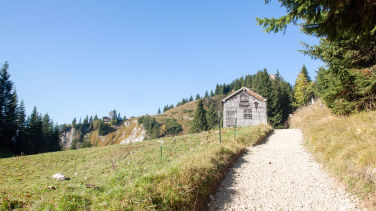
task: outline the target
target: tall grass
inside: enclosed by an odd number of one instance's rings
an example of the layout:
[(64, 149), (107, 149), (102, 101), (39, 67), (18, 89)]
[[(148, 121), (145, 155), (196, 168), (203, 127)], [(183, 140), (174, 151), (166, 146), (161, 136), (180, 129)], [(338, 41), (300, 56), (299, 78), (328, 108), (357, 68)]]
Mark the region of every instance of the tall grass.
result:
[[(58, 152), (14, 158), (0, 159), (0, 201), (2, 210), (20, 207), (33, 210), (199, 210), (205, 208), (206, 199), (220, 181), (225, 170), (246, 147), (265, 138), (267, 134), (271, 131), (271, 127), (264, 125), (255, 127), (238, 129), (236, 141), (232, 129), (223, 130), (223, 142), (219, 143), (217, 131), (212, 131), (195, 134), (163, 139), (163, 157), (160, 156), (160, 146), (156, 139), (131, 144), (89, 148), (71, 151)], [(55, 181), (49, 177), (58, 171), (68, 176), (71, 180)], [(54, 189), (47, 188), (52, 185)]]
[(341, 117), (333, 115), (327, 107), (318, 102), (313, 105), (302, 108), (296, 111), (289, 122), (291, 128), (301, 128), (305, 139), (307, 148), (311, 151), (318, 161), (323, 163), (330, 172), (346, 184), (346, 187), (365, 201), (367, 205), (375, 209), (376, 207), (376, 115), (376, 111), (358, 113), (347, 117)]

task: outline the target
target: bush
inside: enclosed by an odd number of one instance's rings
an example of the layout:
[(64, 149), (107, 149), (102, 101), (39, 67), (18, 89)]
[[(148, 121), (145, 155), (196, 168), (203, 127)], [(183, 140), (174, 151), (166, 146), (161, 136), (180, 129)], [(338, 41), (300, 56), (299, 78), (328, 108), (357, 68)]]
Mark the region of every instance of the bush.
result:
[(155, 118), (152, 118), (148, 115), (144, 116), (143, 116), (138, 119), (138, 124), (142, 124), (144, 128), (146, 131), (147, 136), (152, 139), (155, 138), (159, 138), (160, 136), (160, 130), (161, 124), (157, 122)]
[(181, 130), (182, 132), (182, 126), (175, 120), (177, 119), (166, 119), (165, 122), (165, 132), (166, 136), (168, 134), (175, 135), (179, 133)]

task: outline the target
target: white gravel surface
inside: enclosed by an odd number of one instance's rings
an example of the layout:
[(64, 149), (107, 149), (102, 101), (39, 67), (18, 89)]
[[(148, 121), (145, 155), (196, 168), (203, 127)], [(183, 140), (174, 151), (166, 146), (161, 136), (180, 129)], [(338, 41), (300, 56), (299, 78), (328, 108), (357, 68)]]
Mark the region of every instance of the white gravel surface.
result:
[(209, 205), (209, 210), (358, 210), (358, 199), (354, 196), (347, 193), (330, 177), (323, 171), (321, 165), (314, 161), (312, 155), (308, 153), (302, 145), (302, 132), (298, 129), (285, 129), (283, 130), (276, 130), (268, 139), (266, 143), (251, 148), (242, 156), (239, 159), (229, 171), (224, 179), (215, 195), (210, 197), (212, 199)]

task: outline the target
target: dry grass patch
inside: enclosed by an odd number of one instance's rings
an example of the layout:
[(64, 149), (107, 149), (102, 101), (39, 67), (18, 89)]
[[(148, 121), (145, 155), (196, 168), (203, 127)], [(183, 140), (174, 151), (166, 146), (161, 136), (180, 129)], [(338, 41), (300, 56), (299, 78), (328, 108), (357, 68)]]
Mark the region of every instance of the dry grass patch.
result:
[(324, 163), (328, 170), (334, 175), (344, 182), (350, 191), (354, 193), (364, 200), (370, 207), (376, 208), (376, 115), (376, 111), (364, 112), (345, 117), (334, 116), (327, 107), (318, 102), (313, 105), (298, 109), (290, 120), (290, 127), (302, 129), (307, 148), (311, 151), (318, 161)]

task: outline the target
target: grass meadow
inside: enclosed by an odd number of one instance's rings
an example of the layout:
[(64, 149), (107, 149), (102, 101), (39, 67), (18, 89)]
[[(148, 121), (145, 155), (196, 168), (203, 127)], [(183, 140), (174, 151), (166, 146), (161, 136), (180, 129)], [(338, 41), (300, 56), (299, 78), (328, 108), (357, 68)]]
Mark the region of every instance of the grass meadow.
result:
[[(37, 210), (200, 210), (204, 207), (209, 194), (213, 192), (223, 176), (226, 169), (245, 148), (265, 138), (272, 129), (270, 126), (260, 125), (260, 126), (240, 128), (235, 139), (233, 129), (224, 129), (222, 135), (222, 142), (220, 144), (217, 131), (212, 131), (167, 138), (163, 138), (163, 156), (160, 155), (160, 143), (156, 140), (148, 140), (131, 144), (96, 147), (26, 156), (0, 159), (0, 210), (20, 209)], [(70, 179), (61, 181), (56, 181), (50, 177), (56, 173), (61, 173)]]

